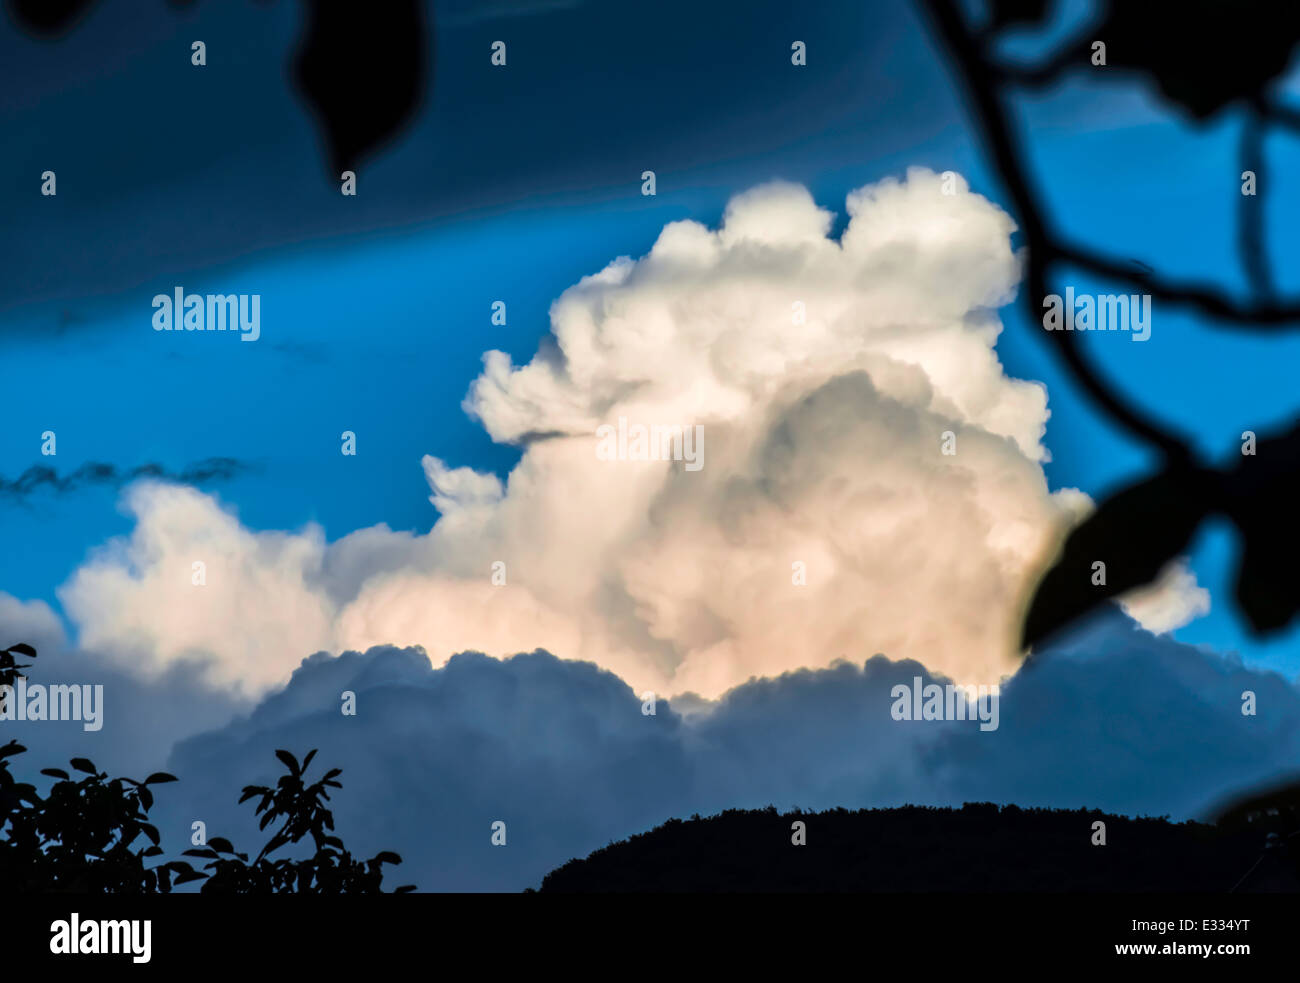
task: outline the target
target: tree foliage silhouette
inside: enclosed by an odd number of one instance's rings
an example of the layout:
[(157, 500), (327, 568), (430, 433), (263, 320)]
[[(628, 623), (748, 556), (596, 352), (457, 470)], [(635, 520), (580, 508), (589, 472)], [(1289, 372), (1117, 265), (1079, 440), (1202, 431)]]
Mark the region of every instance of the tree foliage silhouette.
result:
[[(1300, 39), (1300, 7), (1260, 0), (1229, 4), (1207, 0), (1144, 0), (1140, 3), (1101, 0), (1091, 21), (1034, 65), (1013, 62), (997, 52), (1007, 28), (1045, 28), (1051, 5), (1045, 0), (987, 0), (985, 23), (972, 24), (955, 0), (919, 0), (949, 54), (1024, 236), (1027, 260), (1023, 300), (1035, 325), (1053, 277), (1063, 268), (1080, 270), (1152, 296), (1157, 302), (1201, 314), (1209, 327), (1266, 332), (1300, 326), (1300, 299), (1278, 300), (1263, 242), (1267, 186), (1262, 148), (1264, 127), (1273, 124), (1300, 131), (1300, 109), (1288, 108), (1274, 91)], [(1043, 203), (1013, 123), (1010, 91), (1042, 88), (1075, 71), (1091, 71), (1108, 80), (1134, 79), (1154, 89), (1175, 113), (1197, 125), (1219, 120), (1228, 109), (1241, 112), (1240, 169), (1257, 174), (1257, 195), (1241, 195), (1236, 172), (1224, 181), (1237, 198), (1237, 245), (1249, 291), (1243, 299), (1216, 285), (1177, 281), (1136, 260), (1106, 255), (1060, 234)], [(1041, 332), (1100, 412), (1163, 458), (1161, 470), (1109, 497), (1069, 535), (1055, 565), (1043, 576), (1023, 619), (1022, 643), (1028, 649), (1109, 598), (1150, 582), (1183, 551), (1205, 520), (1219, 514), (1234, 523), (1241, 546), (1234, 588), (1236, 602), (1249, 629), (1260, 636), (1288, 627), (1300, 611), (1300, 592), (1292, 576), (1300, 535), (1292, 504), (1300, 493), (1300, 420), (1276, 433), (1259, 435), (1254, 456), (1230, 453), (1231, 465), (1196, 460), (1188, 438), (1149, 416), (1103, 378), (1085, 357), (1077, 331)], [(1090, 563), (1100, 559), (1107, 563), (1107, 584), (1092, 585)], [(1106, 66), (1092, 64), (1095, 43), (1105, 43)]]
[[(951, 58), (974, 117), (978, 136), (990, 154), (1024, 235), (1027, 259), (1023, 296), (1032, 323), (1038, 323), (1051, 279), (1060, 268), (1080, 270), (1152, 296), (1153, 300), (1200, 315), (1207, 327), (1243, 332), (1275, 332), (1300, 326), (1300, 298), (1278, 299), (1264, 242), (1268, 184), (1262, 142), (1268, 125), (1300, 133), (1300, 108), (1286, 104), (1279, 85), (1300, 40), (1300, 7), (1263, 0), (1098, 0), (1092, 20), (1035, 64), (1018, 63), (998, 54), (1007, 28), (1045, 29), (1051, 8), (1050, 0), (986, 0), (984, 23), (972, 23), (957, 0), (918, 0)], [(1143, 262), (1105, 254), (1064, 236), (1055, 226), (1038, 191), (1013, 121), (1010, 91), (1040, 89), (1076, 71), (1100, 72), (1103, 80), (1133, 80), (1154, 90), (1176, 115), (1196, 125), (1218, 122), (1229, 109), (1241, 114), (1238, 169), (1256, 174), (1256, 195), (1241, 194), (1238, 172), (1224, 176), (1236, 199), (1237, 247), (1248, 289), (1244, 298), (1218, 285), (1175, 280)], [(1259, 434), (1254, 455), (1231, 453), (1232, 465), (1197, 461), (1186, 436), (1153, 419), (1106, 381), (1086, 359), (1077, 332), (1042, 331), (1082, 389), (1107, 418), (1162, 457), (1159, 471), (1110, 496), (1068, 536), (1057, 560), (1043, 577), (1026, 610), (1021, 640), (1027, 650), (1109, 598), (1152, 581), (1185, 548), (1206, 518), (1223, 515), (1236, 527), (1240, 549), (1234, 585), (1235, 600), (1248, 629), (1260, 636), (1291, 625), (1300, 611), (1300, 588), (1293, 573), (1300, 551), (1300, 527), (1293, 504), (1300, 499), (1300, 419), (1274, 433)], [(1223, 822), (1283, 822), (1289, 839), (1300, 820), (1300, 783), (1292, 782), (1223, 807)], [(1089, 573), (1093, 560), (1107, 562), (1107, 585), (1093, 586)], [(1106, 67), (1092, 64), (1095, 43), (1106, 45)]]
[[(385, 850), (368, 860), (358, 860), (347, 851), (341, 839), (334, 835), (333, 813), (324, 805), (329, 799), (328, 788), (342, 788), (336, 779), (342, 769), (331, 769), (309, 786), (304, 775), (317, 751), (311, 750), (301, 763), (287, 750), (276, 750), (276, 755), (288, 770), (273, 787), (250, 785), (244, 788), (239, 802), (257, 798), (256, 814), (261, 816), (259, 830), (279, 821), (279, 826), (251, 864), (247, 854), (236, 852), (229, 840), (219, 837), (210, 838), (206, 847), (184, 851), (184, 855), (211, 860), (204, 868), (213, 872), (202, 888), (203, 893), (381, 893), (384, 864), (401, 864), (401, 856)], [(311, 857), (294, 861), (288, 858), (272, 859), (270, 855), (309, 837), (315, 851)], [(402, 885), (394, 893), (414, 891), (414, 885)]]
[[(33, 784), (18, 781), (10, 771), (10, 759), (28, 750), (13, 739), (0, 747), (0, 886), (11, 892), (167, 893), (177, 885), (204, 880), (203, 893), (301, 893), (326, 894), (382, 892), (383, 865), (402, 863), (399, 854), (384, 850), (368, 860), (354, 858), (334, 831), (333, 813), (326, 806), (330, 788), (339, 789), (341, 769), (331, 769), (320, 779), (308, 785), (303, 775), (317, 752), (311, 750), (301, 764), (288, 750), (275, 751), (287, 770), (275, 787), (245, 786), (240, 803), (256, 797), (261, 829), (280, 823), (252, 863), (225, 838), (212, 837), (204, 847), (185, 850), (183, 855), (208, 859), (203, 873), (184, 860), (165, 860), (160, 834), (147, 815), (154, 804), (153, 786), (178, 780), (166, 772), (153, 773), (143, 781), (109, 777), (85, 757), (72, 758), (69, 765), (84, 778), (58, 768), (42, 769), (41, 774), (57, 779), (44, 797)], [(20, 644), (0, 651), (0, 687), (12, 687), (37, 653), (30, 645)], [(309, 837), (315, 852), (309, 857), (297, 860), (269, 855)], [(395, 893), (413, 891), (413, 885), (402, 885)]]

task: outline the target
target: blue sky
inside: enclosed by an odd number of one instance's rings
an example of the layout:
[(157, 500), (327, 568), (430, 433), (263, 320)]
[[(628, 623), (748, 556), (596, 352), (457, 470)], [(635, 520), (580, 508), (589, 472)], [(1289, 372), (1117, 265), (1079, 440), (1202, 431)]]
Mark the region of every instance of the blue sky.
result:
[[(432, 100), (407, 134), (363, 171), (357, 199), (334, 195), (310, 121), (278, 76), (295, 25), (287, 5), (147, 17), (125, 42), (119, 21), (98, 13), (59, 48), (5, 33), (6, 61), (22, 84), (6, 86), (5, 127), (23, 136), (4, 165), (11, 229), (4, 260), (17, 273), (0, 292), (0, 329), (8, 398), (0, 451), (8, 479), (37, 463), (40, 432), (58, 433), (60, 472), (90, 461), (177, 468), (206, 457), (235, 456), (255, 470), (216, 489), (251, 528), (292, 528), (316, 520), (332, 538), (373, 523), (423, 531), (433, 522), (418, 464), (422, 453), (505, 475), (518, 452), (492, 443), (459, 406), (484, 350), (498, 347), (525, 361), (548, 330), (547, 306), (566, 287), (618, 255), (643, 255), (665, 223), (687, 217), (715, 225), (731, 194), (774, 176), (807, 183), (819, 203), (841, 213), (847, 191), (915, 164), (962, 172), (977, 191), (1002, 201), (953, 93), (950, 78), (911, 12), (831, 5), (799, 15), (765, 10), (762, 44), (789, 33), (809, 41), (810, 65), (791, 79), (784, 62), (719, 12), (683, 38), (652, 16), (642, 43), (613, 46), (598, 41), (613, 12), (595, 5), (473, 23), (439, 32)], [(1193, 131), (1129, 85), (1076, 83), (1021, 105), (1040, 185), (1062, 227), (1079, 238), (1170, 270), (1240, 285), (1231, 221), (1237, 175), (1233, 122)], [(1288, 418), (1299, 339), (1251, 337), (1209, 330), (1182, 312), (1159, 309), (1149, 344), (1090, 337), (1105, 372), (1139, 402), (1215, 456), (1231, 451), (1237, 434)], [(999, 353), (1010, 375), (1046, 382), (1050, 396), (1048, 480), (1097, 495), (1144, 470), (1150, 459), (1090, 411), (1016, 306), (1007, 309)], [(20, 596), (49, 599), (90, 547), (129, 529), (108, 487), (39, 494), (0, 511), (10, 548), (0, 560), (0, 584)], [(266, 327), (262, 343), (242, 346), (225, 336), (183, 340), (147, 331), (148, 297), (176, 286), (262, 294)], [(1231, 533), (1214, 527), (1199, 538), (1192, 565), (1215, 599), (1210, 613), (1177, 634), (1291, 674), (1300, 670), (1294, 632), (1263, 642), (1242, 632), (1229, 602)], [(184, 38), (204, 35), (213, 54), (207, 72), (170, 69), (166, 87), (151, 82)], [(479, 70), (479, 48), (496, 35), (516, 38), (508, 74)], [(1285, 222), (1268, 229), (1282, 282), (1300, 243)], [(1300, 164), (1295, 141), (1280, 136), (1268, 144), (1274, 175)], [(335, 453), (340, 431), (358, 432), (365, 478)], [(51, 166), (60, 174), (57, 199), (36, 196), (34, 173)], [(1288, 214), (1297, 192), (1281, 181), (1270, 190), (1273, 216)], [(658, 170), (658, 197), (638, 196), (641, 168)], [(490, 303), (507, 301), (508, 325), (489, 324)], [(615, 62), (672, 71), (601, 73)], [(1106, 288), (1078, 276), (1076, 290)]]

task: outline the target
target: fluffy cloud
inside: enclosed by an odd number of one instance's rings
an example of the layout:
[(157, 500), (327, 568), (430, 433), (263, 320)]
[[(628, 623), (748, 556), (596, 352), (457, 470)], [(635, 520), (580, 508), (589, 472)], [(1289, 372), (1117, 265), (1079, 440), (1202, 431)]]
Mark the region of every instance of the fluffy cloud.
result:
[(81, 646), (113, 654), (122, 662), (156, 674), (175, 662), (205, 659), (210, 680), (239, 691), (260, 692), (284, 664), (287, 651), (308, 652), (331, 644), (333, 609), (318, 584), (325, 553), (324, 535), (316, 527), (299, 534), (256, 533), (243, 528), (236, 516), (193, 488), (145, 481), (129, 489), (124, 504), (137, 521), (131, 537), (114, 541), (94, 553), (60, 592), (61, 600), (80, 628)]
[(63, 766), (74, 756), (89, 757), (100, 767), (111, 772), (141, 778), (163, 766), (170, 748), (177, 740), (227, 725), (236, 714), (252, 706), (224, 688), (207, 685), (201, 662), (178, 659), (142, 678), (137, 666), (111, 666), (103, 654), (70, 644), (58, 616), (42, 601), (22, 602), (0, 591), (0, 644), (9, 645), (22, 641), (34, 647), (38, 654), (25, 673), (33, 683), (44, 685), (102, 685), (100, 729), (86, 732), (81, 721), (6, 721), (0, 733), (0, 744), (13, 738), (32, 749), (32, 753), (14, 761), (34, 774), (37, 768), (53, 765)]
[(1195, 576), (1188, 568), (1185, 560), (1178, 560), (1168, 565), (1152, 585), (1128, 593), (1121, 601), (1124, 611), (1152, 632), (1161, 633), (1171, 631), (1209, 612), (1211, 603), (1209, 591), (1198, 585)]
[[(505, 481), (426, 456), (423, 463), (439, 518), (427, 535), (413, 536), (375, 526), (328, 545), (317, 527), (289, 533), (249, 531), (211, 497), (159, 484), (138, 485), (124, 500), (137, 521), (132, 535), (101, 550), (62, 588), (61, 597), (87, 645), (154, 671), (208, 655), (209, 681), (256, 694), (283, 682), (304, 651), (420, 644), (439, 664), (465, 648), (501, 656), (540, 647), (610, 669), (639, 690), (716, 695), (754, 676), (885, 652), (974, 684), (993, 682), (1014, 668), (1017, 609), (1030, 577), (1088, 501), (1078, 491), (1049, 492), (1043, 473), (1046, 394), (1041, 385), (1007, 377), (993, 349), (1001, 327), (994, 310), (1012, 297), (1018, 276), (1008, 215), (961, 183), (947, 196), (936, 174), (916, 170), (850, 194), (847, 226), (838, 241), (830, 236), (833, 218), (799, 185), (771, 183), (733, 198), (717, 230), (691, 221), (669, 224), (644, 258), (621, 258), (563, 292), (550, 311), (554, 341), (523, 367), (491, 351), (464, 404), (496, 440), (523, 445), (523, 457)], [(694, 472), (675, 460), (599, 460), (597, 429), (620, 421), (703, 429), (703, 468)], [(207, 563), (207, 586), (191, 585), (195, 560)], [(943, 434), (955, 435), (957, 454), (941, 454)]]

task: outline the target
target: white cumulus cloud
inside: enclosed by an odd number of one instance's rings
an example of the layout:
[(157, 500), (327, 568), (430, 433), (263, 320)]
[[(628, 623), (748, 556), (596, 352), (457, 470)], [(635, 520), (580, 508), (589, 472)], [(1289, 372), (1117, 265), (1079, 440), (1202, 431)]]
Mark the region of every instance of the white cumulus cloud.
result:
[[(438, 664), (464, 648), (502, 656), (539, 647), (609, 668), (639, 689), (714, 696), (752, 677), (881, 653), (916, 660), (964, 682), (992, 682), (1015, 668), (1018, 603), (1043, 557), (1086, 506), (1073, 489), (1050, 494), (1042, 470), (1048, 397), (1040, 384), (1007, 377), (994, 348), (1001, 326), (995, 311), (1013, 297), (1018, 275), (1009, 216), (961, 182), (950, 196), (930, 171), (916, 170), (850, 194), (847, 229), (832, 239), (832, 217), (798, 184), (772, 183), (733, 197), (717, 230), (689, 221), (667, 225), (646, 257), (620, 258), (563, 292), (550, 309), (554, 344), (520, 367), (502, 352), (488, 352), (464, 404), (496, 440), (522, 444), (524, 455), (505, 481), (428, 456), (422, 462), (438, 518), (426, 536), (373, 527), (328, 545), (319, 529), (254, 533), (215, 500), (192, 490), (146, 482), (127, 495), (135, 531), (96, 554), (62, 589), (61, 598), (87, 644), (154, 669), (208, 652), (213, 679), (252, 693), (283, 683), (307, 651), (390, 645), (422, 645)], [(703, 467), (695, 472), (672, 460), (600, 460), (596, 430), (621, 418), (634, 425), (703, 428)], [(194, 560), (207, 563), (206, 586), (190, 583)], [(949, 430), (957, 453), (940, 453)]]

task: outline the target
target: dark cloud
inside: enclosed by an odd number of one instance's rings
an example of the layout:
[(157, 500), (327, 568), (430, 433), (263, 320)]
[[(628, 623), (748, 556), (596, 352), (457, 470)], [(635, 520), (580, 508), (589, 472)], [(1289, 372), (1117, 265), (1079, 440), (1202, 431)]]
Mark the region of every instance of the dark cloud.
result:
[(9, 480), (0, 475), (0, 496), (23, 499), (39, 491), (46, 490), (62, 494), (90, 486), (118, 486), (140, 478), (150, 478), (187, 484), (229, 480), (255, 470), (251, 464), (227, 457), (213, 457), (191, 464), (177, 472), (170, 472), (160, 464), (151, 463), (127, 469), (121, 469), (109, 463), (89, 462), (61, 477), (53, 467), (38, 465), (30, 467), (15, 479)]
[[(241, 787), (278, 778), (274, 749), (319, 750), (319, 768), (342, 766), (344, 787), (333, 799), (339, 831), (350, 848), (365, 855), (394, 848), (406, 859), (395, 883), (416, 882), (422, 890), (517, 890), (538, 884), (545, 873), (569, 859), (677, 817), (770, 805), (815, 810), (984, 801), (1202, 819), (1223, 799), (1291, 773), (1300, 757), (1300, 689), (1274, 673), (1143, 631), (1117, 610), (1107, 611), (1023, 669), (1002, 688), (998, 730), (982, 732), (974, 722), (895, 721), (890, 712), (894, 685), (938, 679), (917, 663), (882, 657), (749, 681), (713, 703), (692, 699), (659, 702), (652, 717), (624, 681), (590, 663), (562, 660), (542, 651), (502, 660), (465, 652), (435, 670), (422, 650), (387, 647), (305, 659), (284, 688), (251, 707), (205, 686), (198, 661), (145, 681), (91, 653), (68, 649), (49, 609), (0, 597), (0, 644), (26, 639), (40, 651), (32, 681), (104, 684), (104, 729), (86, 734), (78, 723), (6, 723), (6, 730), (32, 749), (16, 763), (26, 774), (81, 754), (111, 771), (136, 776), (164, 767), (182, 780), (161, 790), (154, 818), (175, 853), (187, 847), (194, 820), (246, 847), (263, 843), (248, 807), (236, 804)], [(507, 846), (491, 846), (491, 825), (507, 823)], [(342, 692), (356, 693), (356, 716), (340, 714)], [(1258, 715), (1242, 715), (1242, 693), (1255, 692)]]
[[(920, 664), (878, 658), (748, 682), (715, 703), (678, 714), (665, 700), (647, 717), (636, 694), (618, 678), (590, 663), (564, 661), (542, 651), (503, 660), (465, 652), (434, 670), (422, 650), (384, 647), (333, 657), (320, 653), (304, 661), (286, 687), (222, 728), (179, 742), (166, 765), (183, 780), (168, 790), (158, 815), (169, 842), (184, 840), (195, 818), (247, 845), (261, 842), (248, 809), (235, 805), (242, 785), (276, 779), (275, 748), (320, 749), (320, 765), (343, 767), (344, 788), (335, 798), (338, 826), (349, 846), (364, 853), (392, 847), (407, 859), (400, 878), (428, 890), (519, 890), (568, 859), (676, 816), (771, 804), (812, 809), (993, 801), (1188, 818), (1205, 814), (1225, 793), (1251, 787), (1289, 771), (1300, 757), (1300, 692), (1284, 678), (1141, 630), (1119, 613), (1111, 611), (1003, 687), (998, 730), (982, 733), (974, 722), (897, 722), (890, 716), (893, 686), (934, 678)], [(491, 846), (491, 823), (507, 822), (507, 846)], [(1242, 716), (1241, 693), (1256, 692), (1259, 715)], [(340, 714), (341, 693), (356, 693), (357, 716)]]

